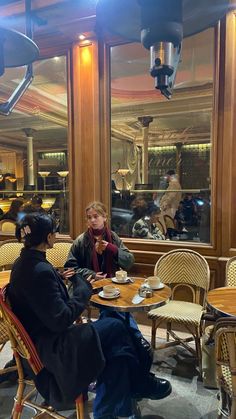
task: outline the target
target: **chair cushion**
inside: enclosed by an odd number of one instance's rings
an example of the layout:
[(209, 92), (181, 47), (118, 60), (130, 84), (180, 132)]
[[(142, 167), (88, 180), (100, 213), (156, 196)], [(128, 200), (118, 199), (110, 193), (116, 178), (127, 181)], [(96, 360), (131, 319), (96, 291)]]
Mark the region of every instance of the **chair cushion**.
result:
[(203, 312), (203, 308), (201, 305), (193, 303), (181, 301), (176, 301), (174, 300), (158, 308), (149, 311), (147, 316), (153, 319), (175, 321), (185, 323), (193, 324), (197, 326), (200, 322)]

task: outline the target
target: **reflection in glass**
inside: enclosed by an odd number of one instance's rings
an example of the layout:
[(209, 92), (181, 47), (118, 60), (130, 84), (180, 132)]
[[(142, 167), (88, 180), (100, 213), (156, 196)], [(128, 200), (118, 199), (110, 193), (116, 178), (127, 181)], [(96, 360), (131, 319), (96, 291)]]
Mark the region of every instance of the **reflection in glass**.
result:
[[(39, 208), (55, 215), (59, 222), (59, 233), (69, 233), (68, 200), (68, 183), (59, 173), (68, 173), (67, 128), (68, 123), (67, 110), (67, 88), (66, 57), (62, 56), (39, 61), (34, 63), (34, 81), (28, 90), (18, 103), (12, 114), (8, 117), (0, 116), (0, 207), (5, 215), (13, 200), (19, 197), (23, 199), (24, 205), (28, 210), (34, 209), (34, 201), (42, 202)], [(7, 69), (1, 80), (1, 101), (7, 98), (18, 82), (24, 72), (24, 68)]]
[[(118, 45), (111, 48), (111, 158), (112, 214), (111, 221), (112, 229), (122, 236), (131, 237), (138, 237), (134, 225), (146, 223), (149, 232), (157, 226), (166, 239), (210, 243), (211, 163), (211, 143), (212, 127), (214, 47), (214, 29), (209, 30), (184, 40), (183, 45), (182, 59), (177, 76), (173, 99), (167, 102), (159, 92), (153, 90), (152, 81), (146, 71), (149, 59), (148, 52), (139, 44)], [(161, 210), (155, 223), (150, 215), (151, 210), (157, 208)]]

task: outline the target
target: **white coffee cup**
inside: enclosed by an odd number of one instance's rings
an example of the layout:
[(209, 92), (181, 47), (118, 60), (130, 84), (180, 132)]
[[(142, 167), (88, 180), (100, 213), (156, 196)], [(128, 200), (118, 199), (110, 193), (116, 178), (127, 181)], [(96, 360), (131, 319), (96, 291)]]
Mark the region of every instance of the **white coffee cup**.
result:
[(161, 279), (157, 276), (151, 276), (149, 277), (144, 281), (148, 283), (151, 288), (156, 288), (160, 285), (161, 281)]
[(117, 295), (117, 288), (116, 288), (112, 285), (105, 285), (103, 288), (103, 292), (104, 296), (110, 297), (115, 295), (116, 293)]
[(126, 281), (127, 277), (127, 272), (123, 270), (118, 270), (120, 271), (116, 271), (115, 276), (116, 276), (116, 280), (119, 282), (123, 282)]

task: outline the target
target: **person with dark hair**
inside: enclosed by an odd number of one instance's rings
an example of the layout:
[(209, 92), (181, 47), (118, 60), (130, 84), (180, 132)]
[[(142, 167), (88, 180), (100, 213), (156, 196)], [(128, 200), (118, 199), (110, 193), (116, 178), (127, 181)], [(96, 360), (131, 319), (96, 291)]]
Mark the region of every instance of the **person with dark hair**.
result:
[(15, 221), (16, 223), (18, 215), (18, 214), (22, 209), (24, 203), (23, 199), (17, 199), (19, 198), (12, 200), (11, 205), (9, 211), (5, 213), (1, 219), (5, 219)]
[(23, 208), (23, 212), (27, 213), (31, 213), (35, 212), (44, 213), (46, 214), (46, 212), (44, 208), (42, 207), (43, 201), (41, 196), (37, 195), (33, 195), (33, 196), (29, 202), (25, 204)]
[(132, 236), (136, 238), (148, 239), (159, 240), (165, 240), (165, 236), (162, 231), (158, 228), (157, 224), (159, 220), (159, 217), (161, 214), (160, 208), (156, 206), (154, 204), (150, 206), (149, 207), (146, 212), (146, 215), (139, 219), (134, 225), (132, 231)]
[(164, 216), (166, 215), (174, 219), (176, 211), (177, 211), (182, 194), (181, 191), (181, 186), (179, 182), (178, 178), (174, 170), (169, 170), (166, 174), (167, 178), (168, 186), (165, 193), (162, 197), (160, 201), (160, 207)]
[[(13, 265), (10, 281), (7, 287), (7, 294), (13, 311), (26, 329), (35, 344), (44, 367), (43, 374), (34, 377), (36, 387), (49, 404), (54, 405), (73, 402), (82, 391), (93, 381), (97, 378), (96, 395), (93, 407), (95, 419), (112, 419), (117, 416), (123, 417), (132, 416), (132, 397), (142, 397), (158, 399), (168, 396), (171, 392), (171, 386), (168, 381), (159, 379), (142, 368), (135, 347), (130, 338), (125, 322), (119, 319), (107, 318), (84, 324), (75, 324), (75, 322), (87, 306), (92, 292), (92, 276), (85, 279), (70, 269), (61, 276), (46, 259), (46, 250), (52, 248), (55, 241), (56, 222), (50, 215), (34, 213), (25, 215), (18, 224), (16, 231), (17, 238), (24, 241), (24, 247), (20, 256)], [(72, 282), (74, 290), (73, 297), (69, 297), (66, 286), (63, 281), (64, 276)]]

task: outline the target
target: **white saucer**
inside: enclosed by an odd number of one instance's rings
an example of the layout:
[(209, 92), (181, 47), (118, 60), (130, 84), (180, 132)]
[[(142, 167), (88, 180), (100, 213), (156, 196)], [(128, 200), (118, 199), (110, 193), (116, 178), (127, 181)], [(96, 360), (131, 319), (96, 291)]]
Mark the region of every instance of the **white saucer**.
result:
[(155, 287), (151, 287), (152, 289), (153, 290), (157, 290), (162, 289), (166, 286), (165, 285), (164, 283), (160, 283), (159, 285)]
[(105, 296), (103, 292), (103, 290), (98, 293), (99, 297), (104, 298), (102, 299), (107, 299), (111, 300), (109, 299), (114, 299), (120, 296), (120, 292), (118, 290), (117, 293), (111, 296)]
[(124, 280), (120, 281), (119, 279), (118, 281), (116, 277), (114, 277), (110, 279), (112, 279), (112, 282), (119, 284), (124, 284), (129, 282), (129, 277), (128, 277)]

